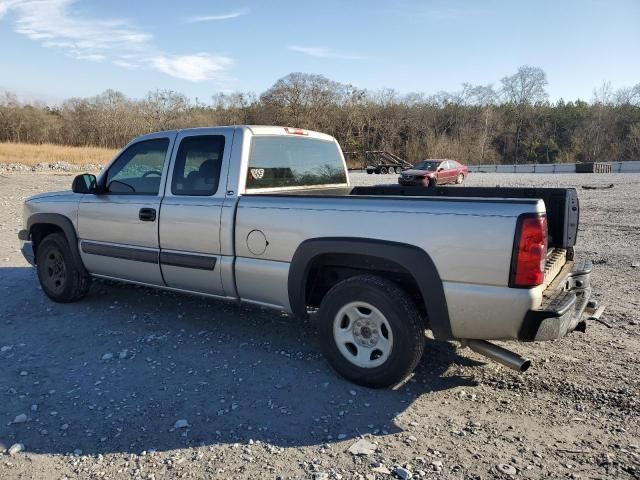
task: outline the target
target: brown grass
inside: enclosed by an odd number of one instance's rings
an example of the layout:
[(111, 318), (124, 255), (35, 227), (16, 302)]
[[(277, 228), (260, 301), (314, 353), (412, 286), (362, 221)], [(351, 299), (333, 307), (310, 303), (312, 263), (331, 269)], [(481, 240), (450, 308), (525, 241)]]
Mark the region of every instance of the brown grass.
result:
[(114, 157), (118, 150), (107, 149), (95, 147), (78, 147), (49, 144), (38, 144), (4, 143), (0, 142), (0, 164), (5, 163), (17, 163), (32, 166), (41, 163), (53, 163), (62, 161), (77, 165), (92, 164), (104, 165)]

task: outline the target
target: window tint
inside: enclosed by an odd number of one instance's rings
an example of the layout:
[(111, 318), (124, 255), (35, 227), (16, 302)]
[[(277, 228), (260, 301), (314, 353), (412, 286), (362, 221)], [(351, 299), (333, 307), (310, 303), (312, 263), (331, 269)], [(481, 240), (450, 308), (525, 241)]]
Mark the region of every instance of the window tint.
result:
[(159, 191), (161, 175), (170, 139), (160, 138), (136, 143), (123, 152), (107, 172), (106, 186), (108, 192), (119, 194), (144, 194), (157, 195)]
[(207, 136), (192, 136), (184, 138), (181, 142), (176, 157), (171, 190), (174, 195), (208, 196), (212, 195), (217, 191), (218, 187), (225, 142), (224, 135), (209, 135)]
[(334, 142), (317, 139), (302, 137), (256, 136), (253, 140), (247, 175), (247, 189), (306, 186), (336, 184), (345, 184), (347, 180), (342, 159), (338, 147)]

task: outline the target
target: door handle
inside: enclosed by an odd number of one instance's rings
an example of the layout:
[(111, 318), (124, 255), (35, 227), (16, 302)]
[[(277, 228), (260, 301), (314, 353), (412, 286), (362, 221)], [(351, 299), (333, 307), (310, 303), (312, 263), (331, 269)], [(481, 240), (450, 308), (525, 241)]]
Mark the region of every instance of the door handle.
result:
[(153, 208), (141, 208), (139, 211), (139, 220), (144, 221), (148, 221), (152, 222), (156, 220), (156, 210)]

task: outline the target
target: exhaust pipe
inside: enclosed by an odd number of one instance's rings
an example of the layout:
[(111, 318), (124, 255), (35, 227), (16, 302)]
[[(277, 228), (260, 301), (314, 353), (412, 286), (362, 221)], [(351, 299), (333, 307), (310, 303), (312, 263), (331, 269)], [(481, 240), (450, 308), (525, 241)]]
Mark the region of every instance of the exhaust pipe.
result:
[(472, 350), (510, 368), (524, 373), (531, 365), (531, 361), (522, 357), (515, 353), (489, 342), (482, 340), (466, 340), (462, 343)]

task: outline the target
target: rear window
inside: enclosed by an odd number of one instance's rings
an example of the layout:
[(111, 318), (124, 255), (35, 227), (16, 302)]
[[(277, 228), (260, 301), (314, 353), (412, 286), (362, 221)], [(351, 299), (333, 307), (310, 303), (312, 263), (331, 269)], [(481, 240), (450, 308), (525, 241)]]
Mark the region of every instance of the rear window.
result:
[(298, 187), (347, 183), (343, 162), (337, 146), (334, 142), (317, 139), (301, 137), (256, 136), (253, 140), (249, 161), (246, 186), (248, 190), (253, 189), (283, 187)]

